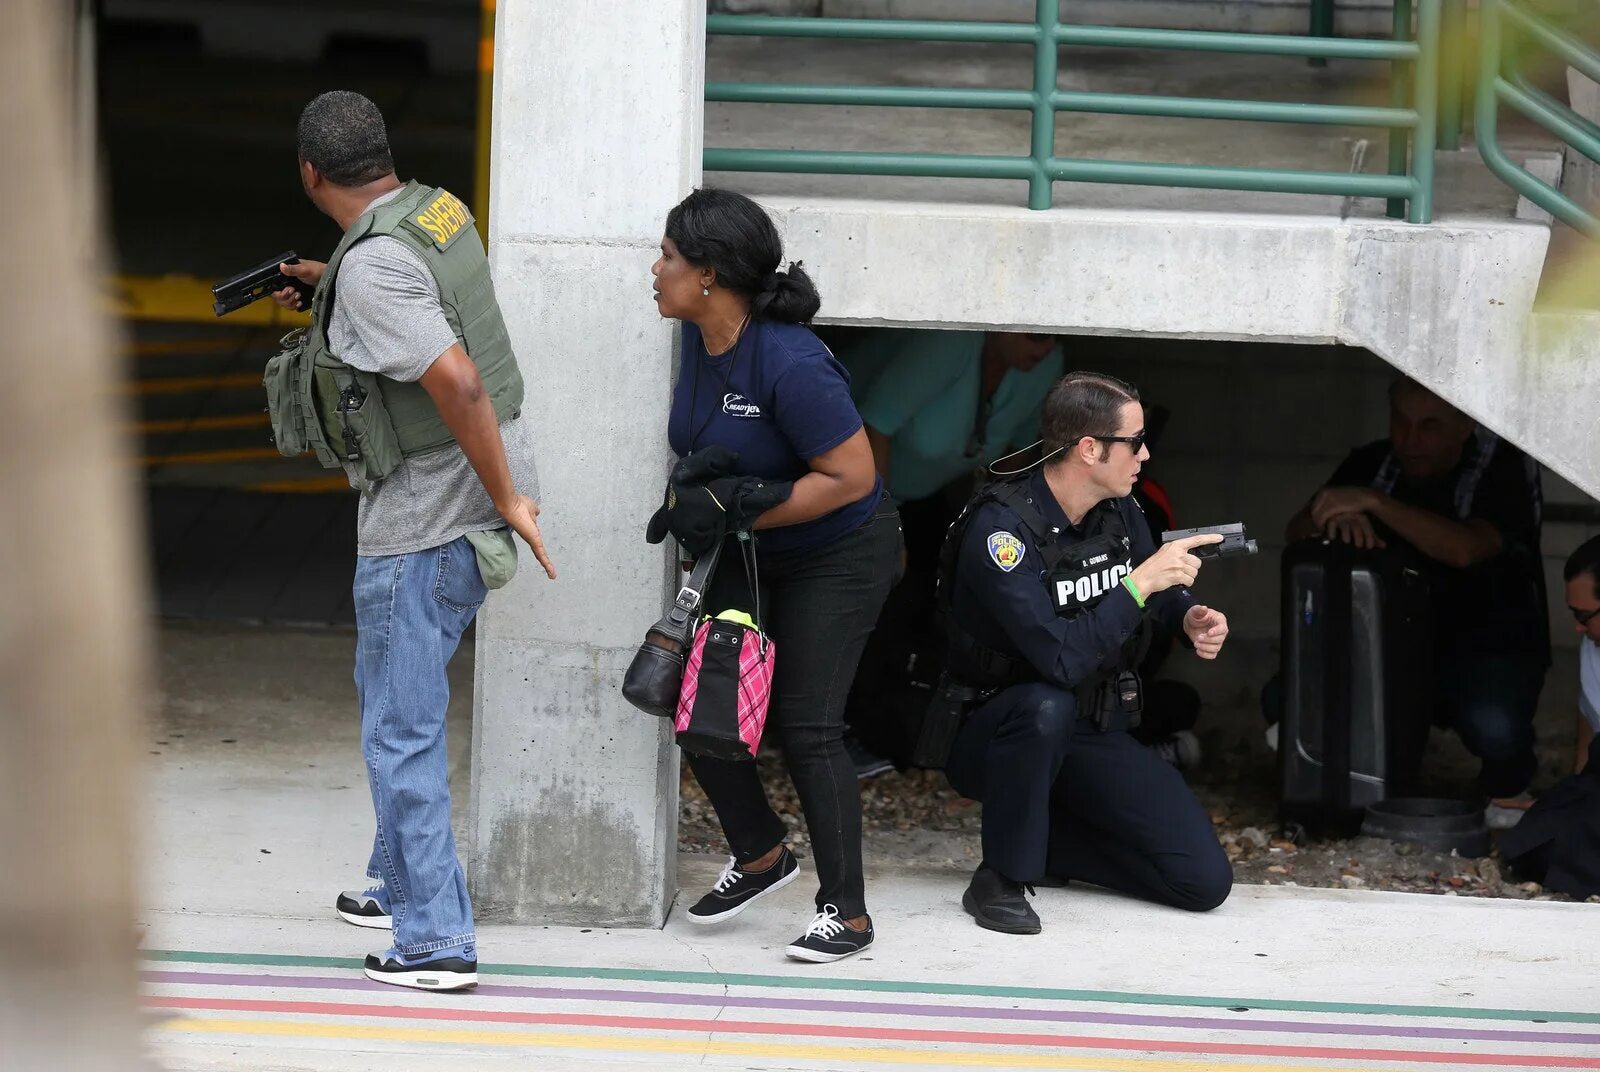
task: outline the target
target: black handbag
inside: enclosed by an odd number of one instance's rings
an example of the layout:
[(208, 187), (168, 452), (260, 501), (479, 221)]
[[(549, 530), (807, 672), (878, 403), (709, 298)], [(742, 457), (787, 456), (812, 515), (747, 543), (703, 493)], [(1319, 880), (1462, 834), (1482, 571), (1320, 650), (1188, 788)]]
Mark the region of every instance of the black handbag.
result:
[(683, 679), (686, 656), (692, 644), (706, 587), (714, 573), (721, 551), (721, 540), (698, 559), (688, 579), (662, 617), (652, 625), (625, 673), (622, 690), (627, 701), (645, 713), (665, 718), (675, 717)]

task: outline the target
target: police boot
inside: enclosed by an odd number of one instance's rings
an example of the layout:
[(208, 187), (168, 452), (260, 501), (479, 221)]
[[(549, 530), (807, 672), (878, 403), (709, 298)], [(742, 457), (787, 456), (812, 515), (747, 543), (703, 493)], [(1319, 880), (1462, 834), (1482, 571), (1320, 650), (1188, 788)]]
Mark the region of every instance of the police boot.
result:
[(1041, 921), (1029, 904), (1025, 893), (1032, 894), (1032, 887), (1009, 879), (984, 864), (979, 866), (962, 898), (963, 906), (981, 927), (999, 932), (1015, 934), (1039, 934), (1042, 928)]

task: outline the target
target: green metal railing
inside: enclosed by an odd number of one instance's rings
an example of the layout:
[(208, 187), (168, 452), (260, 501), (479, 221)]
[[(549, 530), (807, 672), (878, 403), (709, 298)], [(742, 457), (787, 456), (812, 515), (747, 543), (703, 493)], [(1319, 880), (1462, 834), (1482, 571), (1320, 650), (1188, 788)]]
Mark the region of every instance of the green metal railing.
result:
[(1482, 36), (1475, 122), (1479, 153), (1493, 172), (1524, 197), (1587, 236), (1600, 240), (1600, 218), (1555, 188), (1538, 179), (1511, 160), (1497, 140), (1500, 105), (1509, 106), (1600, 165), (1600, 127), (1533, 85), (1522, 68), (1520, 58), (1536, 47), (1590, 78), (1600, 82), (1600, 54), (1533, 10), (1522, 0), (1481, 0)]
[[(1032, 89), (904, 87), (712, 82), (706, 85), (706, 101), (1013, 110), (1033, 113), (1029, 154), (1018, 156), (884, 152), (709, 148), (704, 151), (705, 170), (1027, 180), (1030, 209), (1050, 208), (1054, 181), (1064, 181), (1387, 198), (1393, 213), (1424, 224), (1432, 217), (1433, 162), (1438, 116), (1441, 0), (1417, 0), (1417, 34), (1411, 39), (1411, 0), (1398, 0), (1393, 40), (1354, 40), (1325, 37), (1123, 28), (1060, 24), (1058, 0), (1037, 0), (1035, 23), (707, 16), (710, 35), (1016, 44), (1031, 45), (1035, 53)], [(1055, 155), (1057, 112), (1093, 113), (1388, 128), (1392, 135), (1388, 175), (1073, 158)], [(1387, 107), (1235, 100), (1064, 91), (1057, 87), (1058, 50), (1062, 45), (1386, 61), (1392, 64), (1395, 100)]]
[[(1456, 150), (1460, 148), (1463, 124), (1468, 33), (1467, 0), (1442, 0), (1441, 11), (1437, 147), (1443, 150)], [(1335, 36), (1336, 0), (1311, 0), (1309, 34), (1319, 37)], [(1407, 3), (1404, 29), (1397, 25), (1396, 36), (1400, 40), (1409, 32), (1410, 7)], [(1327, 61), (1313, 58), (1312, 66), (1325, 66)]]

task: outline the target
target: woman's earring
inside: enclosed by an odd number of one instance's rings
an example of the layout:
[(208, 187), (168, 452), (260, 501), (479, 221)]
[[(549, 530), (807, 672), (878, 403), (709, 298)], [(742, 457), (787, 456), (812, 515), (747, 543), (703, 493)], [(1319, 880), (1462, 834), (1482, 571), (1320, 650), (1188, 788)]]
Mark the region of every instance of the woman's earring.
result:
[(709, 297), (710, 294), (709, 287), (703, 287), (703, 296)]

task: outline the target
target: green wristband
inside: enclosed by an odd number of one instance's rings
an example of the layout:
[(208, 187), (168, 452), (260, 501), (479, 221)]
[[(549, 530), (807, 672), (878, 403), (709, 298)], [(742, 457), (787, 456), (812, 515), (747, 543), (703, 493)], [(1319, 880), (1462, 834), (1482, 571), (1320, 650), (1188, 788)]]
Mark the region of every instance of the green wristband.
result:
[(1145, 606), (1145, 600), (1132, 580), (1130, 576), (1124, 576), (1121, 582), (1132, 596), (1139, 608), (1143, 609)]

